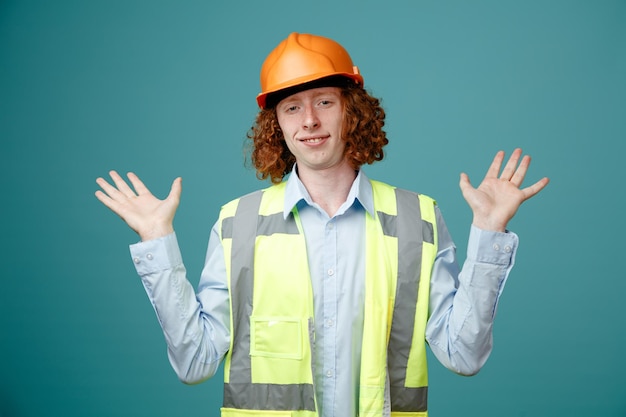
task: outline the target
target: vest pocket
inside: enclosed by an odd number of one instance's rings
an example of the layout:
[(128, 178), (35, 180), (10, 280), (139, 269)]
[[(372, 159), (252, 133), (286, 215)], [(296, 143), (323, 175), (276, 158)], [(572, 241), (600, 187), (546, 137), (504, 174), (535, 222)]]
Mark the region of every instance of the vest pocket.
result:
[(303, 360), (303, 323), (302, 319), (295, 317), (284, 317), (250, 316), (250, 356), (257, 356), (299, 360)]

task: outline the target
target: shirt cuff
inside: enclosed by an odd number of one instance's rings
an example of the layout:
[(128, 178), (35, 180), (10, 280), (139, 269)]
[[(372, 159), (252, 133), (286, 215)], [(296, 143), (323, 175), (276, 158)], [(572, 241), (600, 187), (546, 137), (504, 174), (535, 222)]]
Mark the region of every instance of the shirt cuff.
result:
[(515, 233), (508, 231), (504, 232), (486, 231), (471, 225), (467, 251), (467, 258), (477, 262), (504, 265), (510, 265), (518, 246), (518, 237)]
[(157, 272), (170, 269), (183, 263), (175, 232), (163, 237), (130, 245), (130, 253), (137, 272), (141, 276), (145, 276)]

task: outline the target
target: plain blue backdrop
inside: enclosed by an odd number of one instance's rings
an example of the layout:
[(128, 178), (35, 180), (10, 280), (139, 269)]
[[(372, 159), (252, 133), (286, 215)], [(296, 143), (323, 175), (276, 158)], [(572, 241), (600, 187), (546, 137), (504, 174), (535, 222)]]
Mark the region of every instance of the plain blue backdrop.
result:
[(138, 237), (94, 198), (95, 179), (113, 169), (137, 172), (157, 195), (165, 196), (174, 177), (183, 176), (183, 196), (175, 225), (191, 281), (196, 286), (204, 259), (208, 235), (222, 203), (265, 185), (244, 165), (243, 143), (257, 111), (258, 72), (266, 54), (293, 30), (334, 37), (349, 50), (371, 93), (383, 98), (390, 141), (386, 160), (365, 169), (371, 177), (436, 197), (463, 258), (471, 216), (458, 188), (458, 174), (464, 170), (477, 185), (497, 149), (509, 152), (518, 145), (534, 157), (527, 184), (547, 175), (552, 180), (547, 189), (524, 205), (509, 227), (520, 235), (521, 246), (495, 321), (495, 350), (483, 371), (471, 379), (454, 375), (430, 357), (431, 416), (626, 416), (624, 293), (626, 289), (620, 236), (625, 232), (623, 167), (626, 133), (626, 1), (424, 1), (322, 0), (314, 2), (280, 1), (0, 1), (0, 6), (0, 177), (1, 184), (0, 417), (220, 415), (222, 375), (194, 387), (181, 384), (170, 368), (160, 328), (131, 262), (127, 246)]

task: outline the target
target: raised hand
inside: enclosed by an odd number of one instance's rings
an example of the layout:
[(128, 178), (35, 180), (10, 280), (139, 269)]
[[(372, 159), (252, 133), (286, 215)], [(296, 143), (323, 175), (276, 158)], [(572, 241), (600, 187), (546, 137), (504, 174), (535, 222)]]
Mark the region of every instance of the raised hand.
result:
[(134, 189), (129, 186), (116, 171), (110, 171), (110, 175), (115, 185), (112, 185), (103, 178), (97, 178), (96, 183), (103, 189), (95, 192), (96, 197), (106, 206), (123, 219), (144, 241), (161, 237), (173, 232), (173, 220), (179, 203), (182, 190), (182, 178), (176, 178), (172, 184), (169, 194), (165, 200), (157, 199), (134, 173), (128, 173), (128, 178)]
[(520, 188), (527, 172), (531, 160), (528, 154), (520, 159), (523, 150), (517, 148), (512, 154), (498, 178), (504, 158), (504, 151), (499, 151), (496, 155), (483, 180), (476, 189), (472, 186), (467, 175), (463, 172), (460, 177), (460, 187), (463, 195), (473, 212), (473, 224), (483, 230), (500, 231), (505, 231), (508, 223), (515, 214), (523, 202), (540, 192), (548, 184), (549, 179), (545, 177), (528, 187)]

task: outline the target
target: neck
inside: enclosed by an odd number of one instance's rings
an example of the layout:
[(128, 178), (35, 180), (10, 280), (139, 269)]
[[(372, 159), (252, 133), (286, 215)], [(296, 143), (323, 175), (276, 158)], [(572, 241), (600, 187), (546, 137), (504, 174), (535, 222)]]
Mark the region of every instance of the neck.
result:
[(298, 176), (306, 188), (312, 199), (318, 205), (331, 217), (336, 213), (339, 208), (346, 200), (357, 174), (357, 172), (346, 163), (338, 167), (322, 170), (314, 170), (301, 169), (298, 165)]

